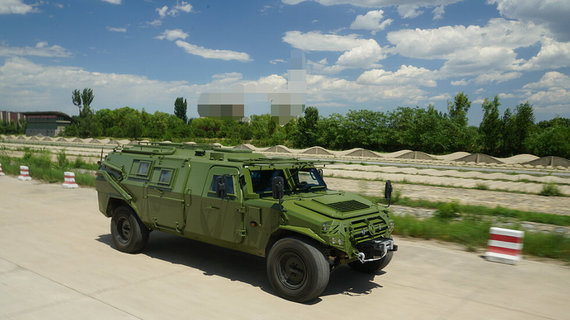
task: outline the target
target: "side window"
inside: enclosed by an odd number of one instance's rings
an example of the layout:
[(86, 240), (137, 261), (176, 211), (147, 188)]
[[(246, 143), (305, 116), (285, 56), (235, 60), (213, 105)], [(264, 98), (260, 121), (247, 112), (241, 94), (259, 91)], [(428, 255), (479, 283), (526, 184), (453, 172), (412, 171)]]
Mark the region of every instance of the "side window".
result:
[(215, 195), (217, 190), (217, 183), (218, 177), (225, 177), (225, 179), (226, 191), (228, 195), (235, 195), (233, 176), (229, 175), (213, 175), (212, 180), (210, 185), (209, 194), (211, 195)]
[(142, 175), (147, 176), (149, 171), (150, 166), (150, 162), (142, 161), (140, 163), (139, 161), (139, 166), (137, 171), (137, 175)]
[(173, 170), (171, 169), (161, 169), (158, 181), (159, 184), (170, 184), (172, 176)]
[(152, 162), (150, 161), (138, 160), (134, 160), (130, 171), (130, 175), (137, 178), (148, 178), (150, 171)]

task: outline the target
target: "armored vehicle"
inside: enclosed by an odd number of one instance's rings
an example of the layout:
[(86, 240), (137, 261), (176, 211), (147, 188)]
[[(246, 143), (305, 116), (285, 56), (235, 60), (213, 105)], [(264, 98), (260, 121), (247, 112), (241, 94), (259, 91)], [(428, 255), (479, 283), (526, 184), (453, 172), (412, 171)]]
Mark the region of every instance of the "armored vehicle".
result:
[[(373, 273), (385, 267), (390, 261), (397, 248), (391, 236), (394, 224), (386, 208), (357, 195), (346, 192), (329, 190), (322, 176), (322, 166), (319, 162), (294, 159), (271, 158), (244, 150), (230, 150), (209, 146), (177, 144), (140, 144), (117, 147), (101, 160), (96, 179), (99, 209), (104, 215), (111, 218), (111, 232), (114, 245), (118, 250), (129, 253), (141, 252), (147, 243), (150, 231), (157, 230), (240, 251), (266, 258), (266, 268), (269, 281), (278, 295), (290, 300), (304, 302), (318, 297), (328, 284), (330, 272), (345, 263), (359, 271)], [(389, 198), (391, 187), (388, 182), (385, 195)]]

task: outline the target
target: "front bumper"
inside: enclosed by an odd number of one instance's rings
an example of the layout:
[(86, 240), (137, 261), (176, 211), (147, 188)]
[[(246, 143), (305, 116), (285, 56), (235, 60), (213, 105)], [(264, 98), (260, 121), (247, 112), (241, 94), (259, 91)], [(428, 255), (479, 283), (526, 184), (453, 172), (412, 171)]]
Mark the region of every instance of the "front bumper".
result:
[(388, 252), (393, 251), (397, 251), (398, 247), (392, 239), (383, 238), (379, 238), (379, 239), (367, 241), (359, 244), (356, 248), (360, 251), (357, 255), (358, 260), (362, 263), (380, 260), (385, 257)]

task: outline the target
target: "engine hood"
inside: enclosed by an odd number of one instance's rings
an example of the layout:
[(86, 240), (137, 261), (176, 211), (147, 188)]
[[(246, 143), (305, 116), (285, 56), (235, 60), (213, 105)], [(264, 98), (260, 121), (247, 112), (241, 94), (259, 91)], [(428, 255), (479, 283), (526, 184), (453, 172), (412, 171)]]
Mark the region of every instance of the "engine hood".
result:
[(328, 194), (316, 197), (299, 198), (291, 201), (297, 206), (337, 219), (343, 219), (352, 218), (373, 213), (378, 212), (378, 208), (369, 201), (363, 198), (353, 195), (337, 194)]

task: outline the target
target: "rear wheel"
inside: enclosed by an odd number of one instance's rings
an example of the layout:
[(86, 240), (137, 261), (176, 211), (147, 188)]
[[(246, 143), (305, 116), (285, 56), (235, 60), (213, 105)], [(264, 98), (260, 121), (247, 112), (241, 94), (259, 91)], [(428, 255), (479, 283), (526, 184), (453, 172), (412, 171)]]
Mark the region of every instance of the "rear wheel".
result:
[(303, 240), (295, 238), (285, 238), (276, 242), (271, 249), (267, 258), (267, 273), (270, 283), (280, 296), (286, 299), (298, 302), (305, 302), (313, 299), (319, 296), (327, 286), (330, 274), (330, 267), (322, 252), (313, 245)]
[(115, 209), (111, 221), (111, 232), (114, 245), (120, 251), (130, 253), (136, 253), (141, 251), (146, 245), (148, 241), (149, 231), (143, 223), (138, 218), (130, 208), (125, 206), (120, 206)]
[(350, 267), (357, 271), (370, 274), (375, 273), (380, 270), (387, 266), (391, 260), (393, 255), (393, 251), (388, 251), (385, 256), (381, 259), (373, 261), (362, 263), (359, 261), (349, 262)]

